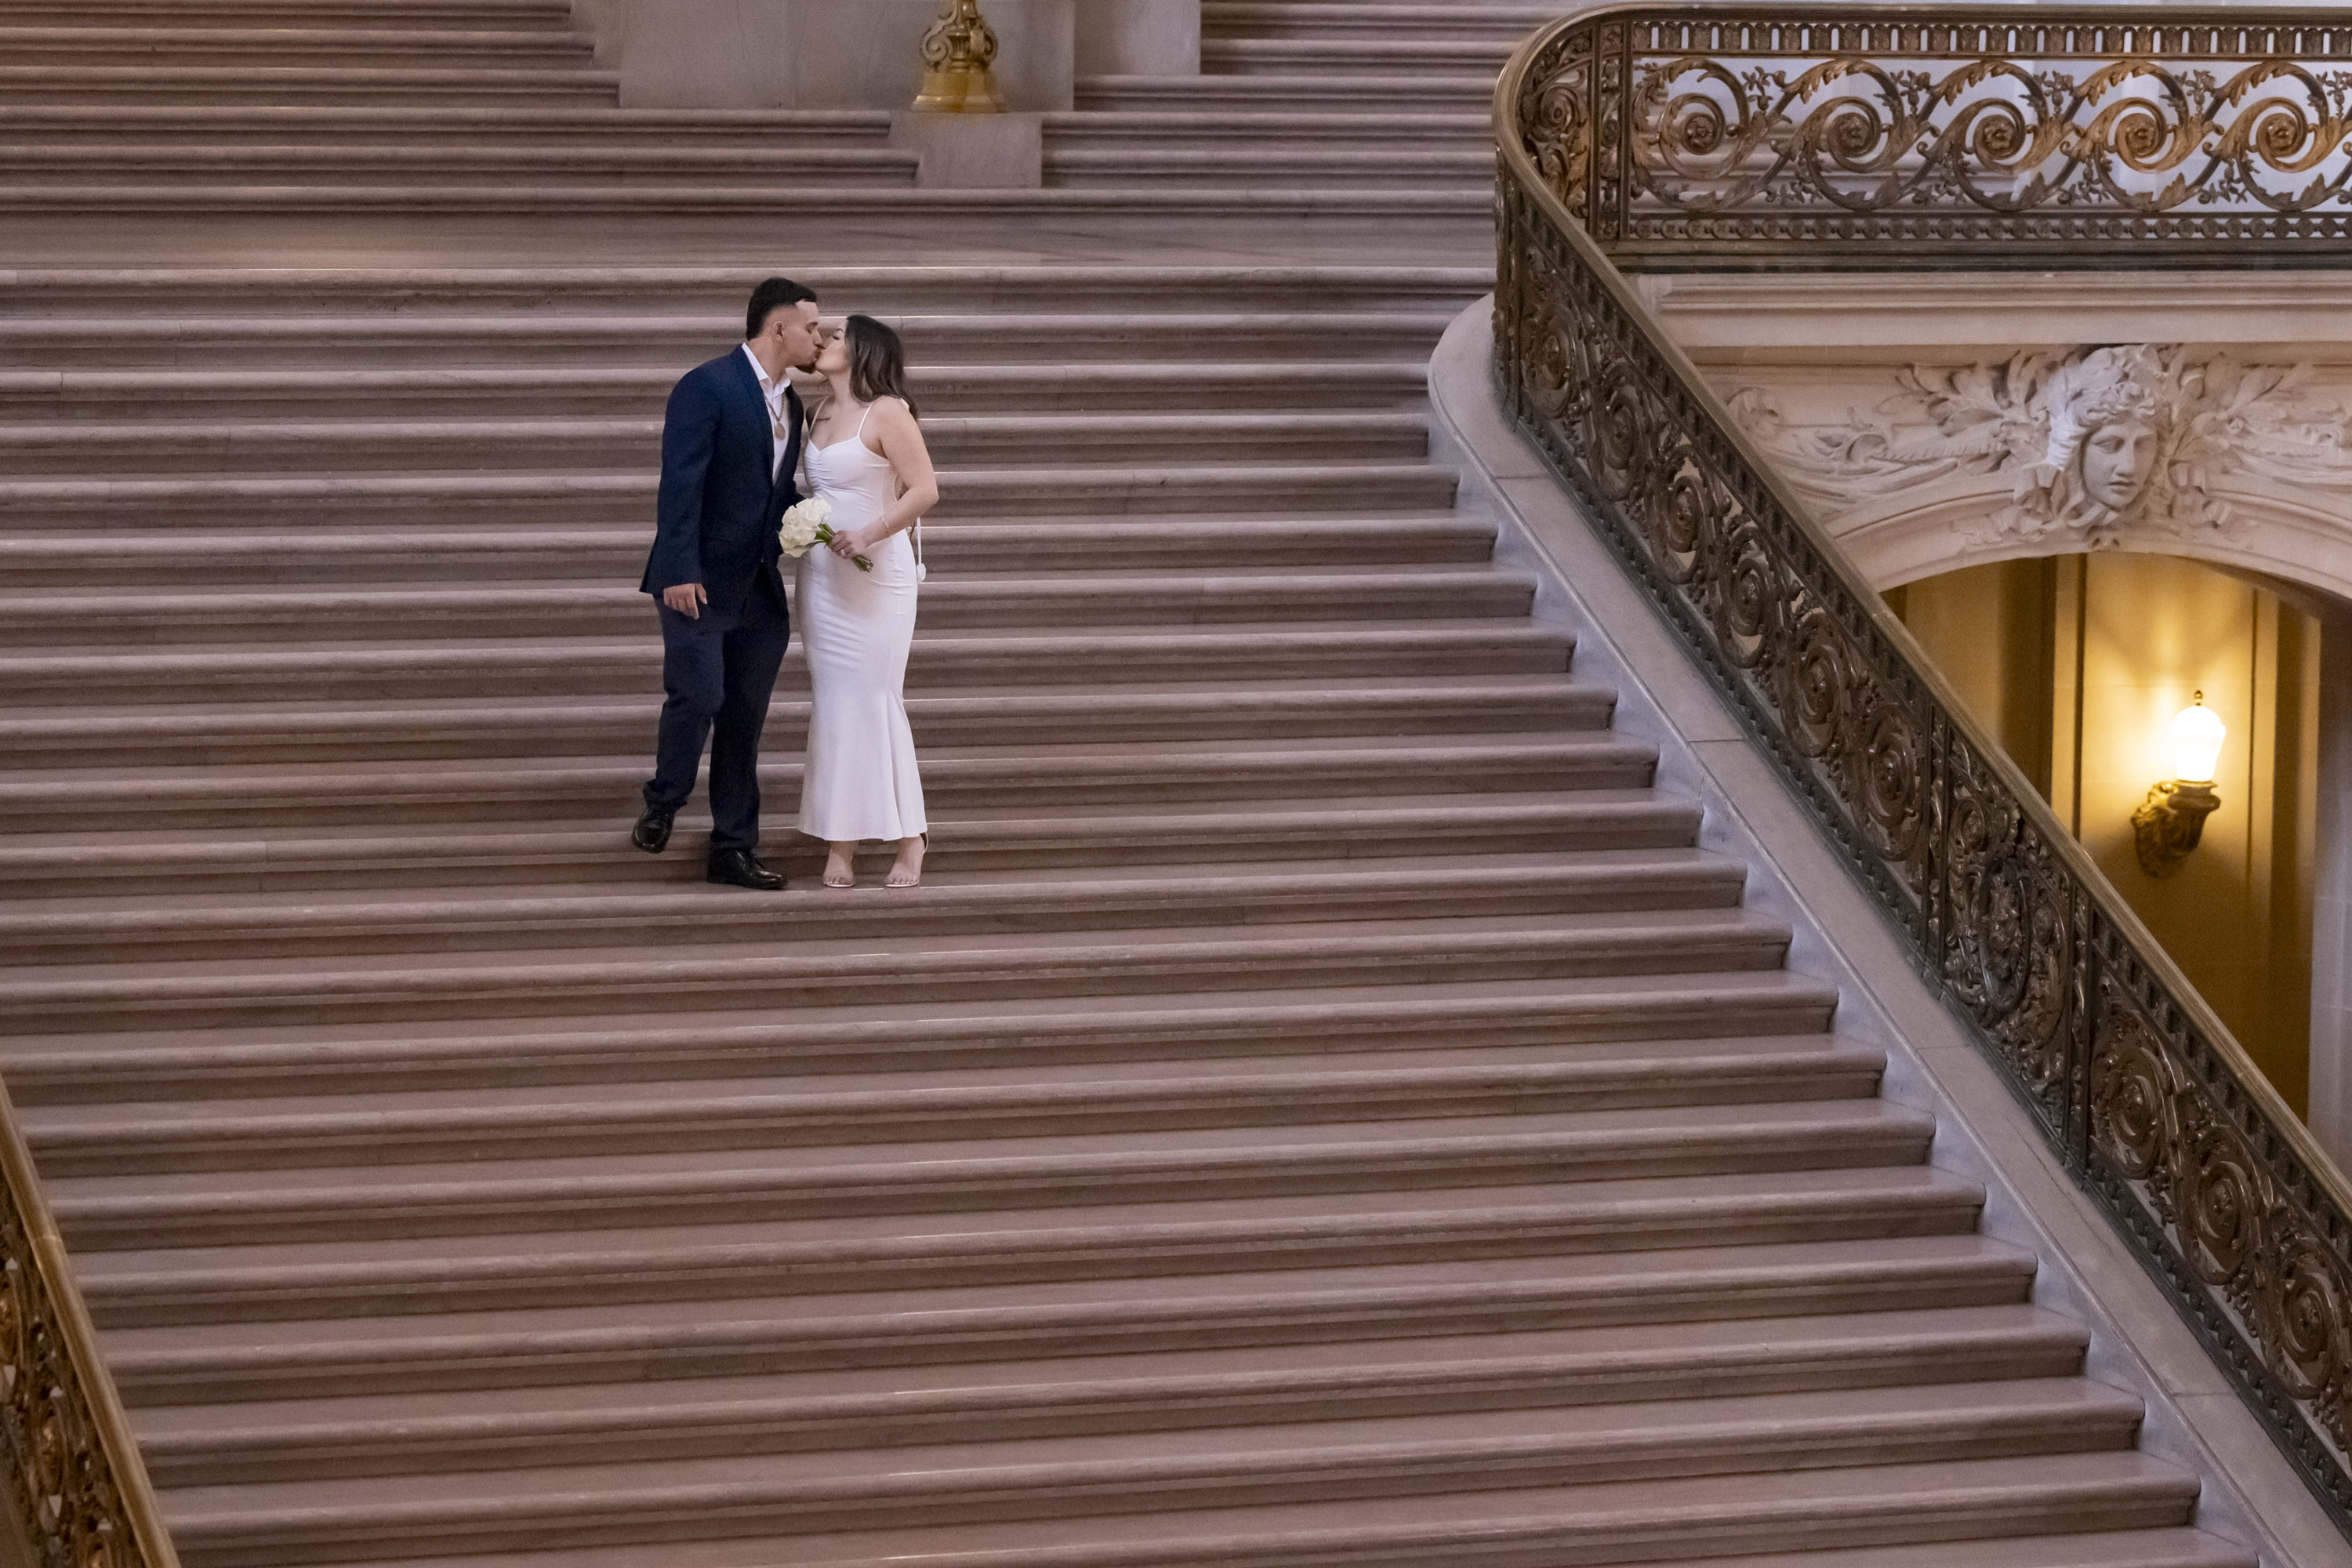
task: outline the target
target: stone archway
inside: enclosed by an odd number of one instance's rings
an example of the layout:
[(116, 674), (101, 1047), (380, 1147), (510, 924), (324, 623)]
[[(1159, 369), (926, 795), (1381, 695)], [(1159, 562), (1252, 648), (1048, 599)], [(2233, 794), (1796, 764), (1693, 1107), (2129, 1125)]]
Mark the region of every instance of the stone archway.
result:
[(2316, 787), (2314, 791), (2310, 1124), (2339, 1158), (2352, 1159), (2352, 367), (2341, 353), (2294, 361), (2277, 350), (2178, 343), (2108, 343), (2002, 351), (1953, 347), (1943, 361), (1812, 368), (1748, 364), (1724, 374), (1726, 396), (1751, 438), (1882, 592), (1972, 565), (2105, 551), (2183, 557), (2252, 579), (2320, 622)]

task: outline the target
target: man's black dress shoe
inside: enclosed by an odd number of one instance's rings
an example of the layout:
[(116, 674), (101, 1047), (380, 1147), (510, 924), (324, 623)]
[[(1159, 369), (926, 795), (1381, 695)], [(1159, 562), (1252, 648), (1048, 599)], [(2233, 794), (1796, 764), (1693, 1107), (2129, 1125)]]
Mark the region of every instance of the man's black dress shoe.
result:
[(707, 879), (713, 884), (728, 885), (758, 890), (780, 890), (786, 886), (784, 876), (769, 869), (750, 850), (720, 850), (711, 855), (708, 864)]
[(671, 836), (676, 812), (648, 805), (644, 809), (633, 830), (632, 840), (635, 847), (648, 853), (661, 853), (666, 847)]

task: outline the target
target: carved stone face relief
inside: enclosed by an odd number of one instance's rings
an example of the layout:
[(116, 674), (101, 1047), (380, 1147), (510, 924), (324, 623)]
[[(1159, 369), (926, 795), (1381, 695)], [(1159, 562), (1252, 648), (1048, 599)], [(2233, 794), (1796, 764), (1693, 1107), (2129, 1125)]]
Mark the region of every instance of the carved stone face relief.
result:
[(1832, 426), (1795, 426), (1783, 418), (1768, 391), (1751, 386), (1733, 394), (1731, 408), (1788, 478), (1835, 520), (1903, 500), (1982, 489), (1989, 475), (2008, 480), (2008, 505), (1989, 509), (1961, 531), (1976, 542), (2061, 536), (2080, 549), (2116, 544), (2126, 530), (2231, 534), (2239, 524), (2214, 482), (2243, 474), (2352, 490), (2352, 421), (2338, 405), (2301, 386), (2308, 368), (2246, 364), (2220, 351), (2139, 343), (2018, 354), (2005, 362), (1949, 368), (1914, 363), (1898, 374), (1899, 394)]
[(2153, 475), (2160, 430), (2152, 423), (2135, 419), (2116, 421), (2098, 426), (2084, 438), (2076, 459), (2084, 494), (2094, 503), (2121, 516), (2141, 497)]

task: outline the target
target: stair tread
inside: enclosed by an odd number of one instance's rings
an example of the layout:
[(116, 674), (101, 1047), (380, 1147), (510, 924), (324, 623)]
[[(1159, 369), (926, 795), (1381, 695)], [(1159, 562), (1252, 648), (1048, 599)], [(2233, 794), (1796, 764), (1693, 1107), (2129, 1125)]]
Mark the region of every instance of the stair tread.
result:
[(1517, 1156), (1552, 1162), (1674, 1152), (1733, 1160), (1751, 1147), (1836, 1163), (1847, 1147), (1926, 1139), (1933, 1121), (1869, 1099), (1552, 1111), (1539, 1114), (1430, 1117), (1369, 1123), (1201, 1126), (965, 1138), (878, 1135), (851, 1149), (820, 1144), (635, 1153), (620, 1147), (595, 1153), (422, 1163), (378, 1172), (275, 1166), (193, 1173), (163, 1194), (142, 1174), (78, 1175), (51, 1182), (58, 1209), (69, 1233), (79, 1217), (101, 1213), (201, 1213), (240, 1203), (415, 1215), (429, 1205), (462, 1205), (503, 1201), (588, 1214), (595, 1199), (792, 1187), (920, 1192), (997, 1180), (1069, 1179), (1083, 1169), (1101, 1174), (1262, 1168), (1268, 1173), (1359, 1161), (1388, 1165)]
[[(1738, 858), (1696, 848), (1656, 847), (1491, 854), (1475, 858), (1407, 857), (1375, 862), (1301, 857), (1225, 864), (1204, 860), (1181, 868), (1115, 866), (1060, 868), (1050, 879), (1023, 869), (974, 869), (946, 882), (902, 890), (908, 910), (961, 899), (983, 906), (1031, 901), (1042, 903), (1083, 891), (1133, 895), (1326, 885), (1365, 889), (1555, 883), (1605, 884), (1643, 876), (1738, 886), (1747, 873)], [(113, 898), (31, 897), (13, 900), (0, 914), (0, 930), (55, 931), (70, 924), (121, 930), (194, 921), (462, 918), (593, 912), (599, 908), (646, 915), (708, 912), (715, 902), (745, 907), (701, 886), (624, 891), (568, 887), (488, 889), (460, 884), (387, 895), (366, 889), (274, 893), (148, 893), (134, 909)], [(770, 913), (792, 907), (776, 900), (758, 906)]]
[(1213, 1428), (970, 1442), (875, 1450), (849, 1447), (796, 1454), (785, 1467), (768, 1456), (635, 1461), (625, 1467), (557, 1466), (482, 1474), (442, 1472), (426, 1500), (404, 1478), (353, 1478), (175, 1489), (166, 1496), (174, 1519), (201, 1532), (207, 1516), (229, 1510), (241, 1521), (272, 1510), (344, 1510), (389, 1521), (491, 1511), (591, 1511), (608, 1518), (633, 1509), (719, 1508), (836, 1497), (884, 1509), (928, 1496), (993, 1491), (1064, 1492), (1097, 1486), (1117, 1491), (1222, 1478), (1262, 1485), (1290, 1473), (1544, 1461), (1622, 1476), (1644, 1463), (1671, 1477), (1698, 1455), (1727, 1456), (1786, 1447), (1903, 1454), (1905, 1440), (1935, 1436), (1965, 1453), (1979, 1429), (2015, 1421), (2076, 1434), (2077, 1451), (2108, 1449), (2138, 1424), (2139, 1401), (2077, 1378), (2004, 1383), (1729, 1396), (1717, 1399), (1310, 1423), (1276, 1432)]
[[(915, 932), (884, 949), (872, 935), (697, 943), (689, 959), (667, 950), (578, 943), (566, 945), (562, 955), (520, 962), (513, 953), (457, 951), (343, 956), (330, 969), (312, 957), (220, 958), (147, 963), (129, 976), (113, 965), (52, 964), (8, 989), (20, 998), (93, 984), (116, 973), (122, 994), (215, 992), (257, 987), (276, 995), (290, 988), (362, 991), (395, 978), (406, 987), (492, 980), (503, 986), (555, 990), (629, 971), (669, 977), (681, 986), (766, 971), (838, 974), (847, 960), (876, 980), (968, 965), (984, 972), (1000, 965), (1048, 959), (1077, 967), (1140, 965), (1155, 958), (1236, 960), (1250, 951), (1286, 959), (1319, 950), (1392, 956), (1429, 949), (1587, 943), (1605, 952), (1637, 952), (1679, 937), (1775, 943), (1786, 940), (1785, 924), (1737, 909), (1667, 909), (1640, 910), (1285, 922), (1277, 931), (1254, 925), (1204, 925), (1164, 929)], [(803, 889), (761, 898), (833, 900), (833, 890)], [(760, 902), (731, 889), (711, 894), (723, 905)]]
[[(687, 1268), (749, 1274), (769, 1267), (814, 1295), (839, 1289), (861, 1268), (1028, 1258), (1042, 1276), (1086, 1258), (1182, 1257), (1222, 1246), (1220, 1258), (1193, 1265), (1211, 1275), (1273, 1267), (1282, 1245), (1409, 1237), (1464, 1243), (1463, 1255), (1534, 1254), (1544, 1247), (1492, 1245), (1516, 1232), (1549, 1237), (1562, 1252), (1592, 1250), (1570, 1245), (1579, 1226), (1597, 1234), (1654, 1225), (1656, 1237), (1627, 1250), (1766, 1240), (1721, 1229), (1750, 1218), (1797, 1213), (1849, 1217), (1857, 1225), (1876, 1215), (1960, 1216), (1982, 1204), (1982, 1188), (1925, 1165), (1902, 1164), (1562, 1179), (1515, 1186), (1205, 1196), (1177, 1205), (1147, 1199), (1087, 1205), (847, 1216), (818, 1215), (646, 1226), (617, 1223), (595, 1230), (518, 1228), (497, 1234), (285, 1242), (264, 1239), (183, 1246), (162, 1243), (89, 1250), (80, 1265), (86, 1283), (108, 1310), (133, 1296), (173, 1289), (282, 1289), (292, 1292), (374, 1281), (386, 1294), (366, 1310), (389, 1311), (395, 1285), (524, 1277), (576, 1268), (607, 1279)], [(1950, 1225), (1916, 1234), (1960, 1234), (1968, 1226)]]
[[(1041, 690), (1032, 686), (973, 686), (931, 694), (917, 691), (908, 701), (940, 710), (964, 705), (1073, 713), (1095, 709), (1294, 705), (1310, 702), (1476, 702), (1540, 696), (1605, 701), (1613, 699), (1613, 688), (1577, 682), (1564, 673), (1514, 671), (1488, 675), (1414, 679), (1393, 677), (1256, 678), (1242, 681), (1138, 680), (1099, 684), (1082, 690)], [(103, 711), (66, 717), (0, 708), (0, 732), (97, 734), (111, 730), (225, 728), (244, 725), (272, 729), (331, 728), (365, 724), (435, 726), (471, 723), (521, 724), (541, 720), (629, 718), (642, 721), (646, 705), (642, 695), (600, 697), (583, 692), (561, 695), (443, 699), (430, 703), (395, 698), (370, 700), (110, 704)]]
[[(1185, 1547), (1201, 1559), (1256, 1568), (1299, 1563), (1309, 1553), (1386, 1553), (1395, 1563), (1461, 1549), (1580, 1550), (1586, 1562), (1654, 1562), (1661, 1548), (1700, 1568), (1750, 1568), (1749, 1544), (1797, 1537), (1841, 1547), (1859, 1539), (1909, 1544), (1922, 1534), (1985, 1534), (2002, 1552), (2018, 1534), (2038, 1535), (2074, 1505), (2111, 1501), (2119, 1525), (2162, 1525), (2158, 1539), (2213, 1541), (2187, 1530), (2196, 1485), (2187, 1471), (2136, 1453), (1873, 1466), (1766, 1475), (1614, 1481), (1591, 1485), (1192, 1510), (1186, 1517)], [(1127, 1568), (1166, 1542), (1166, 1515), (1146, 1513), (1115, 1517), (872, 1529), (854, 1534), (796, 1537), (793, 1568), (1008, 1568), (1022, 1559), (1059, 1568)], [(754, 1542), (665, 1542), (664, 1561), (679, 1568), (780, 1568), (786, 1560)], [(572, 1548), (566, 1568), (626, 1568), (638, 1546)], [(2010, 1560), (1991, 1552), (1903, 1562), (1904, 1568), (2009, 1568)], [(434, 1557), (431, 1568), (522, 1568), (522, 1557), (455, 1552)], [(2142, 1563), (2129, 1552), (2147, 1538), (2135, 1530), (2090, 1563)], [(2243, 1564), (2250, 1557), (2214, 1543), (2219, 1563)]]
[(1060, 1069), (1045, 1079), (1020, 1065), (839, 1076), (607, 1083), (562, 1089), (481, 1086), (435, 1093), (378, 1092), (360, 1110), (346, 1096), (290, 1093), (277, 1097), (157, 1103), (121, 1098), (100, 1105), (26, 1107), (19, 1117), (37, 1152), (84, 1141), (275, 1133), (382, 1137), (446, 1128), (570, 1127), (758, 1116), (794, 1110), (852, 1119), (872, 1112), (1099, 1103), (1122, 1100), (1245, 1104), (1258, 1095), (1394, 1093), (1400, 1104), (1412, 1103), (1414, 1091), (1605, 1088), (1620, 1082), (1714, 1084), (1714, 1074), (1736, 1074), (1764, 1083), (1771, 1073), (1835, 1066), (1867, 1072), (1884, 1062), (1884, 1054), (1826, 1035), (1700, 1041), (1625, 1044), (1608, 1051), (1557, 1046), (1487, 1046), (1399, 1060), (1400, 1053), (1284, 1055), (1267, 1052), (1218, 1066), (1175, 1059)]
[[(1487, 793), (1469, 802), (1449, 797), (1372, 796), (1340, 805), (1305, 804), (1286, 810), (1255, 802), (1202, 803), (1176, 810), (1126, 816), (1082, 809), (1054, 816), (1028, 816), (1016, 807), (971, 808), (937, 819), (940, 840), (1024, 842), (1073, 840), (1115, 845), (1148, 840), (1346, 831), (1360, 842), (1359, 854), (1404, 854), (1390, 836), (1424, 832), (1435, 826), (1519, 828), (1592, 823), (1696, 826), (1696, 805), (1647, 791), (1595, 789), (1554, 795)], [(568, 824), (556, 820), (507, 827), (461, 823), (305, 827), (236, 835), (168, 831), (58, 832), (0, 843), (0, 874), (47, 865), (147, 867), (161, 854), (183, 868), (210, 860), (245, 866), (258, 853), (278, 863), (309, 859), (361, 866), (407, 856), (612, 860), (615, 825), (604, 819)], [(702, 825), (703, 817), (688, 809), (677, 820), (688, 830)]]
[(1777, 969), (1697, 974), (1562, 977), (1538, 982), (1435, 981), (1388, 997), (1301, 984), (1256, 1000), (1171, 986), (1110, 1002), (1099, 997), (965, 1000), (950, 1007), (884, 999), (795, 1006), (788, 1014), (716, 1005), (689, 1026), (670, 1014), (605, 1013), (593, 1030), (530, 1023), (467, 1026), (337, 1020), (289, 1029), (252, 1026), (192, 1030), (177, 1037), (144, 1032), (56, 1037), (17, 1030), (0, 1041), (12, 1081), (85, 1071), (100, 1075), (204, 1069), (215, 1085), (234, 1073), (348, 1073), (366, 1064), (441, 1064), (478, 1072), (535, 1062), (592, 1064), (602, 1057), (664, 1058), (677, 1070), (735, 1071), (744, 1064), (903, 1061), (907, 1053), (943, 1053), (959, 1059), (1008, 1044), (1038, 1058), (1096, 1041), (1113, 1058), (1146, 1048), (1219, 1058), (1269, 1037), (1310, 1047), (1338, 1037), (1369, 1047), (1401, 1033), (1400, 1044), (1467, 1026), (1503, 1040), (1506, 1029), (1540, 1028), (1542, 1040), (1560, 1039), (1563, 1017), (1594, 1016), (1605, 1039), (1623, 1038), (1653, 1014), (1673, 1021), (1669, 1036), (1703, 1016), (1748, 1022), (1771, 1003), (1794, 1006), (1810, 1029), (1821, 1027), (1838, 992), (1822, 981)]
[[(2023, 1301), (2035, 1268), (2032, 1255), (1977, 1235), (1958, 1235), (1654, 1250), (1592, 1258), (1528, 1258), (1226, 1273), (1154, 1279), (1145, 1292), (1118, 1279), (960, 1288), (949, 1299), (918, 1289), (788, 1295), (777, 1290), (709, 1301), (694, 1300), (407, 1317), (395, 1315), (294, 1319), (269, 1323), (103, 1328), (110, 1356), (133, 1371), (197, 1358), (206, 1365), (267, 1367), (323, 1357), (336, 1364), (388, 1358), (466, 1356), (488, 1370), (498, 1357), (575, 1353), (646, 1352), (666, 1345), (766, 1343), (778, 1336), (821, 1354), (828, 1342), (1028, 1329), (1066, 1335), (1076, 1325), (1205, 1324), (1278, 1310), (1312, 1316), (1370, 1313), (1381, 1339), (1418, 1335), (1410, 1315), (1431, 1305), (1472, 1304), (1483, 1311), (1514, 1302), (1649, 1301), (1646, 1321), (1672, 1320), (1664, 1298), (1676, 1292), (1714, 1317), (1780, 1316), (1769, 1309), (1789, 1289), (1811, 1293), (1825, 1284), (1919, 1280), (1941, 1294), (1937, 1305), (1975, 1305), (1949, 1289), (1961, 1277), (1999, 1286), (2002, 1301)], [(1034, 1344), (1009, 1340), (972, 1360), (1035, 1354)], [(1549, 1316), (1545, 1328), (1580, 1321)]]
[[(934, 747), (926, 754), (926, 772), (944, 780), (961, 771), (980, 775), (1001, 772), (1003, 764), (1055, 772), (1066, 780), (1087, 774), (1181, 773), (1225, 764), (1262, 771), (1381, 760), (1407, 777), (1413, 768), (1480, 758), (1645, 761), (1655, 756), (1654, 748), (1600, 736), (1580, 739), (1571, 731), (1568, 738), (1465, 733), (1412, 737), (1412, 745), (1380, 744), (1378, 737), (1294, 736), (1276, 741), (1223, 740), (1207, 748), (1195, 742), (1135, 741), (1108, 752), (1082, 744)], [(646, 762), (562, 757), (506, 758), (498, 767), (373, 758), (325, 771), (301, 765), (226, 764), (196, 772), (166, 767), (57, 768), (0, 783), (0, 801), (55, 795), (95, 799), (110, 794), (190, 793), (229, 790), (255, 798), (423, 788), (446, 798), (478, 799), (484, 789), (530, 789), (533, 780), (591, 777), (642, 783)], [(798, 760), (763, 762), (763, 775), (796, 774)]]
[(2077, 1323), (2040, 1308), (2020, 1304), (1720, 1321), (1559, 1328), (1496, 1335), (1400, 1338), (1369, 1344), (1227, 1347), (1212, 1355), (1183, 1350), (1026, 1361), (854, 1368), (675, 1380), (359, 1394), (247, 1403), (222, 1411), (206, 1406), (152, 1405), (136, 1412), (141, 1441), (152, 1452), (189, 1453), (275, 1437), (286, 1443), (430, 1441), (436, 1436), (576, 1432), (597, 1426), (688, 1426), (731, 1421), (914, 1409), (1016, 1409), (1030, 1403), (1121, 1399), (1140, 1405), (1281, 1390), (1357, 1390), (1400, 1383), (1500, 1383), (1531, 1389), (1555, 1380), (1597, 1377), (1604, 1395), (1612, 1373), (1640, 1391), (1643, 1375), (1721, 1376), (1727, 1368), (1801, 1363), (1832, 1368), (1843, 1356), (1971, 1357), (2021, 1345), (2048, 1347), (2055, 1358), (2082, 1353), (2088, 1337)]

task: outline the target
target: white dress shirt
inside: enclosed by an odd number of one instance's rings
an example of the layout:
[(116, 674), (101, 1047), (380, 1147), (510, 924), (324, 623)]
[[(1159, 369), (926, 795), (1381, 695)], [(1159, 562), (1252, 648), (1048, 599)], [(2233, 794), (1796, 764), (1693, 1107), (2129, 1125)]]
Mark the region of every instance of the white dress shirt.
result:
[(742, 351), (751, 365), (758, 379), (771, 418), (772, 442), (772, 483), (780, 477), (788, 444), (785, 399), (788, 388), (786, 384), (772, 381), (748, 342)]

